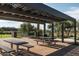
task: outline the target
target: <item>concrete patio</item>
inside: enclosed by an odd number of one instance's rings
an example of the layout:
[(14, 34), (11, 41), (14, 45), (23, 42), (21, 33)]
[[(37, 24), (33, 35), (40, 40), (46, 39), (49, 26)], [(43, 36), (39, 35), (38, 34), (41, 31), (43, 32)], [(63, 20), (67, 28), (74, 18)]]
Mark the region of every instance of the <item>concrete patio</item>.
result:
[[(3, 41), (3, 40), (9, 40), (10, 39), (11, 40), (11, 39), (17, 39), (17, 40), (20, 40), (20, 39), (30, 43), (29, 44), (33, 45), (34, 47), (29, 50), (33, 53), (31, 54), (33, 57), (34, 55), (36, 56), (36, 55), (42, 55), (45, 56), (45, 55), (55, 55), (56, 54), (56, 55), (59, 54), (62, 55), (61, 53), (63, 53), (63, 52), (67, 54), (64, 54), (64, 55), (74, 55), (74, 53), (72, 54), (73, 51), (75, 51), (75, 56), (76, 54), (79, 55), (78, 50), (79, 47), (75, 45), (72, 45), (68, 43), (57, 42), (56, 45), (52, 45), (52, 46), (47, 46), (47, 44), (44, 44), (41, 41), (38, 46), (36, 42), (35, 39), (29, 38), (29, 37), (24, 37), (24, 38), (6, 38), (6, 39), (0, 39), (0, 41), (1, 42), (0, 45), (5, 45), (7, 46), (10, 47), (10, 44), (8, 43)], [(20, 48), (24, 48), (26, 50), (28, 49), (25, 47), (20, 46)], [(76, 46), (77, 48), (73, 49), (73, 47), (75, 47)], [(14, 49), (16, 49), (16, 46), (14, 46)], [(59, 40), (59, 39), (56, 39), (56, 40)], [(27, 51), (26, 51), (26, 54), (27, 54)], [(57, 51), (60, 51), (60, 52), (57, 52)], [(66, 47), (68, 47), (67, 49)], [(64, 51), (62, 49), (64, 49)], [(70, 49), (72, 50), (70, 51)], [(65, 50), (67, 50), (66, 52)], [(66, 49), (63, 48), (66, 48)], [(77, 50), (77, 53), (76, 53)], [(73, 41), (71, 40), (71, 41)], [(69, 47), (71, 47), (69, 48)], [(75, 50), (75, 49), (77, 49)], [(67, 39), (66, 40), (67, 40)], [(61, 51), (60, 50), (61, 50)]]

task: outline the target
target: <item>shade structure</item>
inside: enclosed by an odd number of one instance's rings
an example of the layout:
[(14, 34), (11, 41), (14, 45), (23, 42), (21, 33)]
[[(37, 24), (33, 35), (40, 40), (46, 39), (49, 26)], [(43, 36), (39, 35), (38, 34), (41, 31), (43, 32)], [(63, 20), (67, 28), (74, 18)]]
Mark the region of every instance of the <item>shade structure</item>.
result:
[[(74, 35), (75, 39), (74, 37), (75, 41), (76, 44), (76, 19), (59, 11), (44, 4), (40, 3), (0, 3), (0, 19), (2, 19), (15, 21), (30, 22), (34, 23), (32, 22), (37, 23), (43, 23), (41, 24), (48, 23), (53, 23), (55, 21), (59, 21), (57, 22), (61, 21), (65, 21), (69, 20), (74, 22)], [(64, 35), (63, 37), (63, 31), (62, 32), (62, 41), (63, 39)], [(54, 30), (53, 28), (51, 29)], [(53, 27), (53, 25), (51, 26)], [(52, 36), (54, 36), (53, 34)], [(63, 27), (62, 29), (63, 30)]]

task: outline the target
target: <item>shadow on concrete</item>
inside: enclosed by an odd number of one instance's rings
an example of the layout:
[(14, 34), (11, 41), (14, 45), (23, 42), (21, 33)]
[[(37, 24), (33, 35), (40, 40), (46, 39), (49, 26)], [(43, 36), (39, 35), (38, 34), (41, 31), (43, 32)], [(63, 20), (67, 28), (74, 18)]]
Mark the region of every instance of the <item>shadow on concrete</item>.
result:
[(53, 44), (55, 45), (48, 45), (38, 44), (41, 46), (45, 46), (46, 47), (58, 49), (66, 47), (65, 45)]
[(63, 56), (67, 53), (71, 51), (71, 50), (76, 48), (78, 45), (74, 45), (72, 44), (59, 50), (57, 50), (57, 51), (47, 55), (48, 56)]

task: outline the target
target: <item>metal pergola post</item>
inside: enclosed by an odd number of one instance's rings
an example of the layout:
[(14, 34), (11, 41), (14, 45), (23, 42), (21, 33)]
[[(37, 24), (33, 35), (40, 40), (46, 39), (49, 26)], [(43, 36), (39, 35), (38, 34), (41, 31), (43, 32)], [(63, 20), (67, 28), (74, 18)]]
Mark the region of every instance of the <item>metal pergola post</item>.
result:
[(41, 24), (37, 23), (37, 32), (36, 36), (39, 37), (39, 25)]
[(44, 28), (43, 37), (46, 33), (46, 23), (44, 23)]
[[(28, 30), (27, 33), (28, 31), (27, 35), (29, 36), (29, 31), (30, 33), (29, 28), (29, 24), (28, 26)], [(30, 23), (29, 21), (28, 24)]]
[(61, 37), (63, 43), (64, 41), (64, 24), (62, 22), (61, 29), (62, 29), (61, 32)]
[(52, 38), (54, 41), (54, 23), (52, 23)]
[(74, 22), (74, 44), (77, 44), (76, 35), (76, 19)]

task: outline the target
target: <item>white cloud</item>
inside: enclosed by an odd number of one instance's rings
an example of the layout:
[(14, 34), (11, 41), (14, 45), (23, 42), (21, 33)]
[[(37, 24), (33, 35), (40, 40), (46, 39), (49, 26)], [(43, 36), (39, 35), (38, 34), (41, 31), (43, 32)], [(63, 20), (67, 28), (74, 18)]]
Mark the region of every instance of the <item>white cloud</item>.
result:
[(1, 20), (0, 18), (0, 27), (12, 27), (19, 28), (21, 26), (19, 25), (23, 23), (21, 22), (11, 21), (5, 20)]
[(73, 10), (78, 9), (78, 7), (72, 7), (69, 9)]
[(70, 10), (63, 12), (66, 14), (67, 14), (72, 17), (76, 18), (78, 21), (79, 17), (79, 8), (75, 7), (71, 7)]

